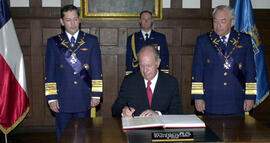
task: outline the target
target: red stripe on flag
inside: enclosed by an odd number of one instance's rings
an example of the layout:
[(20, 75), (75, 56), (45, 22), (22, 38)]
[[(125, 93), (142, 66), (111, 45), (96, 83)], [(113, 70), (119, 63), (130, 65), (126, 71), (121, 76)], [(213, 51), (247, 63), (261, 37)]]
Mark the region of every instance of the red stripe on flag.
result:
[(25, 116), (29, 109), (29, 101), (26, 93), (17, 80), (9, 66), (4, 59), (0, 53), (0, 129), (5, 131), (2, 131), (7, 134), (10, 131), (17, 126), (20, 121), (21, 123), (22, 116)]

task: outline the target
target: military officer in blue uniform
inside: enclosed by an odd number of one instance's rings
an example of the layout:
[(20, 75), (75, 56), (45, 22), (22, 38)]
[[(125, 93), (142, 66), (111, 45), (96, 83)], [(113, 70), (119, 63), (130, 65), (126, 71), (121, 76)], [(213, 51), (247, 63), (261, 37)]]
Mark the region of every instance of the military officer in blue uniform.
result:
[(254, 62), (254, 55), (250, 36), (241, 32), (233, 30), (233, 27), (235, 23), (234, 14), (234, 10), (228, 6), (221, 5), (216, 7), (213, 12), (213, 31), (198, 37), (193, 61), (192, 78), (192, 99), (195, 100), (195, 106), (197, 111), (210, 115), (215, 114), (229, 115), (235, 114), (242, 115), (245, 111), (249, 111), (252, 109), (256, 95), (256, 74)]
[(71, 118), (77, 118), (90, 117), (90, 108), (96, 106), (100, 103), (100, 99), (102, 95), (102, 80), (101, 57), (101, 53), (98, 42), (97, 37), (91, 35), (79, 30), (79, 26), (80, 22), (78, 9), (72, 5), (66, 5), (61, 10), (60, 24), (65, 28), (64, 32), (48, 39), (47, 45), (45, 75), (45, 93), (51, 110), (56, 112), (56, 123), (57, 139), (59, 139), (66, 125)]
[(167, 45), (166, 37), (165, 35), (155, 31), (151, 29), (153, 24), (152, 13), (149, 11), (142, 11), (140, 14), (140, 19), (139, 21), (141, 29), (140, 31), (130, 35), (127, 40), (126, 62), (126, 75), (131, 74), (129, 73), (137, 72), (139, 69), (138, 62), (138, 58), (137, 54), (140, 49), (144, 46), (149, 45), (154, 45), (155, 47), (159, 52), (161, 60), (160, 69), (162, 71), (166, 73), (169, 73), (169, 53)]

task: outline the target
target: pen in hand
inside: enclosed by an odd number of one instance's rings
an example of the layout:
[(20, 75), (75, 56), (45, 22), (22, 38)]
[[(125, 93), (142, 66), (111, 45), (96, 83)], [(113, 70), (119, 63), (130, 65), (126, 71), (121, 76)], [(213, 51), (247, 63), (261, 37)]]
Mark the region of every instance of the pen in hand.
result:
[[(132, 111), (130, 105), (129, 107), (129, 103), (126, 104), (128, 105), (126, 105), (130, 111)], [(132, 118), (134, 118), (134, 111), (132, 114)]]

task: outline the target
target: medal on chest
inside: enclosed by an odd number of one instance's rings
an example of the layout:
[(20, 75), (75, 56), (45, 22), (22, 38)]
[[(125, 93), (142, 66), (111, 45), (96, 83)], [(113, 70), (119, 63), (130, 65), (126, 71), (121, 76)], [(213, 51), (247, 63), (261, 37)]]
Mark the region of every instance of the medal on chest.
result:
[(229, 59), (225, 59), (224, 68), (226, 69), (230, 69), (231, 65), (228, 60)]
[(74, 43), (73, 41), (71, 44), (70, 44), (72, 48), (73, 48), (75, 44)]
[(74, 64), (77, 62), (76, 54), (74, 53), (73, 53), (72, 52), (70, 61), (73, 65)]

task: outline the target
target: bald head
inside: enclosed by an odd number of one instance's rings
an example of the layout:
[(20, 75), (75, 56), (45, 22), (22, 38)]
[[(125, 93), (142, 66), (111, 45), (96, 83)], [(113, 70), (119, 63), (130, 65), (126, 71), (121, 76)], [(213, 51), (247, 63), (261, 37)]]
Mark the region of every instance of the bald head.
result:
[(152, 80), (155, 76), (157, 73), (158, 68), (160, 64), (161, 60), (157, 51), (154, 46), (150, 45), (143, 47), (139, 52), (138, 54), (140, 70), (143, 77), (147, 80)]
[(148, 46), (143, 46), (145, 47), (141, 48), (138, 54), (139, 59), (140, 59), (140, 55), (144, 55), (145, 57), (145, 53), (147, 55), (151, 54), (149, 55), (153, 54), (155, 61), (157, 61), (161, 58), (160, 57), (156, 48), (152, 45), (146, 45)]

